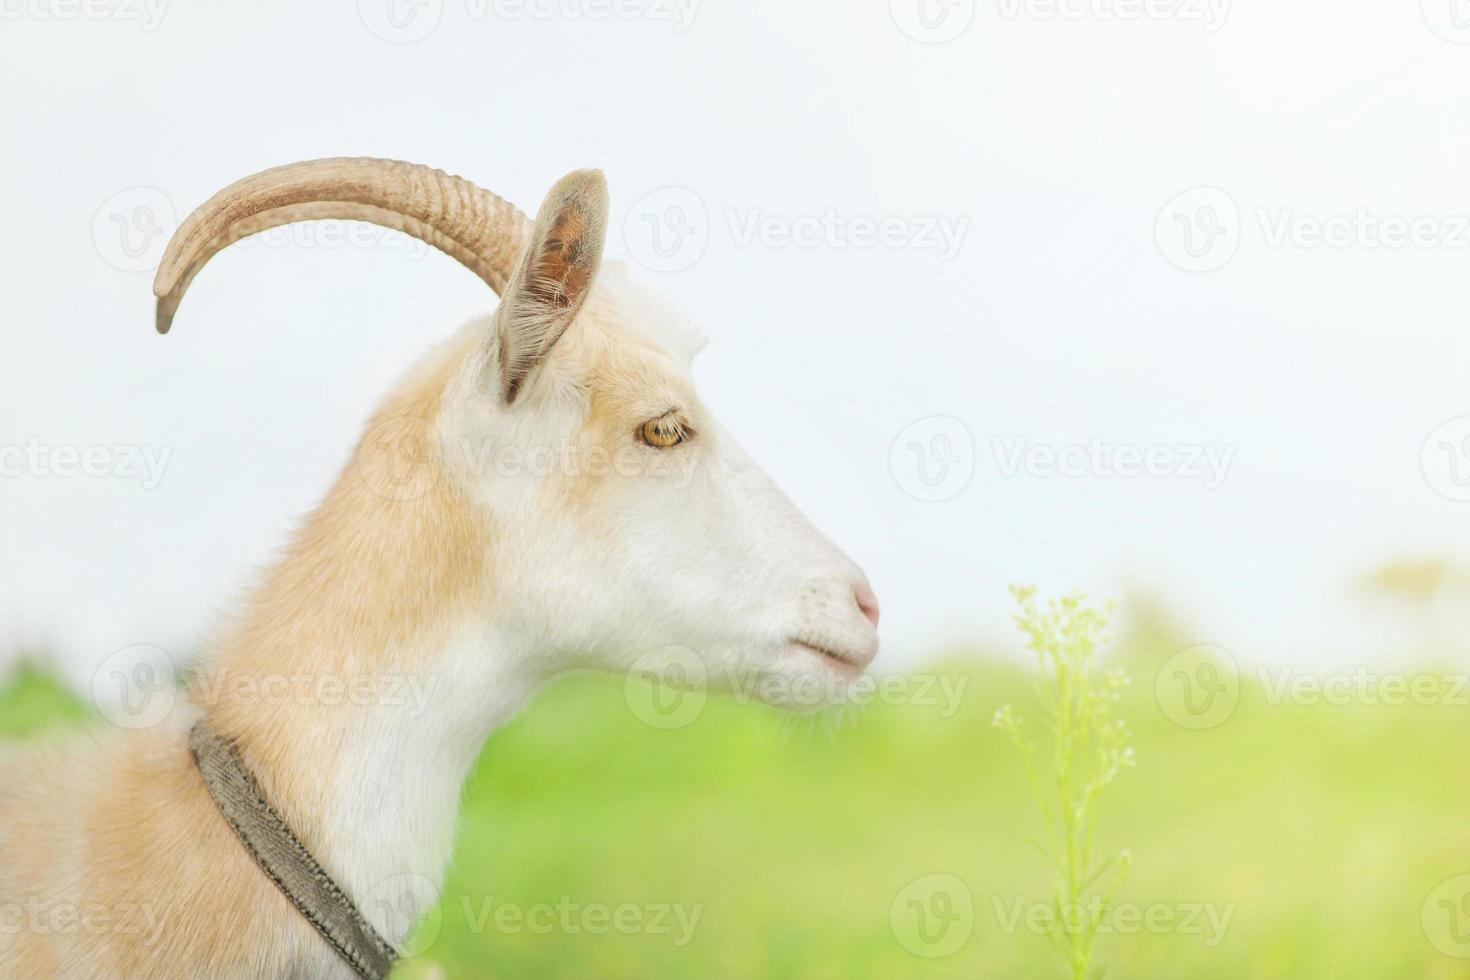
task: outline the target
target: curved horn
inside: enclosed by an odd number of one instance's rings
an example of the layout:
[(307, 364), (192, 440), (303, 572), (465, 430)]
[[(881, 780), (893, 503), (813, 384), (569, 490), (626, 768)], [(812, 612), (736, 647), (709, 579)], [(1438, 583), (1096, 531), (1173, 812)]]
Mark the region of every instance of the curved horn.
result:
[(216, 253), (242, 238), (294, 221), (332, 218), (364, 221), (401, 231), (440, 249), (470, 269), (498, 293), (503, 291), (530, 232), (527, 217), (509, 203), (466, 180), (429, 167), (377, 158), (333, 158), (302, 162), (266, 170), (231, 184), (194, 211), (173, 234), (153, 284), (157, 302), (156, 327), (165, 334), (191, 281)]

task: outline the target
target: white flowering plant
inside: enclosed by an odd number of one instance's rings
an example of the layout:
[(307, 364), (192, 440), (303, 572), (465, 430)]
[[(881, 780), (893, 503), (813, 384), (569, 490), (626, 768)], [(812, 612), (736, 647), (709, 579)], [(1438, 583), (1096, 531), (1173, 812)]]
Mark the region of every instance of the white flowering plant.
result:
[(1044, 738), (1032, 739), (1009, 703), (995, 712), (993, 726), (1006, 733), (1022, 755), (1030, 789), (1042, 813), (1045, 837), (1034, 842), (1053, 867), (1055, 912), (1048, 935), (1070, 978), (1080, 980), (1099, 977), (1103, 971), (1092, 972), (1093, 943), (1116, 891), (1132, 865), (1127, 849), (1098, 860), (1094, 853), (1100, 796), (1124, 768), (1135, 765), (1131, 733), (1124, 720), (1114, 716), (1114, 708), (1129, 677), (1121, 669), (1099, 672), (1095, 664), (1098, 648), (1104, 644), (1111, 606), (1095, 607), (1080, 592), (1039, 603), (1033, 586), (1011, 586), (1018, 608), (1015, 619), (1040, 667), (1038, 694), (1044, 716)]

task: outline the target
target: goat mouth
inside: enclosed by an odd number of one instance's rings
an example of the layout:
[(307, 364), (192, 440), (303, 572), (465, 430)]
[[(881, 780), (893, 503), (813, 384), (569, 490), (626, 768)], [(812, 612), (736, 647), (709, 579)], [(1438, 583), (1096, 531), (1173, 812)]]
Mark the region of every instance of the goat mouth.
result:
[(860, 674), (865, 666), (848, 654), (817, 642), (811, 640), (794, 638), (789, 641), (792, 646), (815, 653), (836, 667), (842, 673)]

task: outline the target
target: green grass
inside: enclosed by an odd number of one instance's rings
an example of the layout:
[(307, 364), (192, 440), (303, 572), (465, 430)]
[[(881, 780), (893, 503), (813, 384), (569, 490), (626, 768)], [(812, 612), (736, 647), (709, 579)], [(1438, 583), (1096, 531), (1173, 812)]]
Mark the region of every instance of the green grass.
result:
[(46, 672), (28, 663), (24, 663), (5, 683), (0, 685), (0, 737), (15, 737), (36, 732), (50, 725), (82, 721), (89, 717), (88, 709), (74, 694), (65, 688)]
[[(1017, 755), (990, 719), (1005, 701), (1034, 716), (1035, 695), (1023, 670), (990, 662), (959, 661), (970, 681), (959, 714), (945, 719), (936, 708), (899, 704), (806, 719), (714, 698), (693, 724), (671, 732), (649, 728), (628, 711), (619, 679), (575, 676), (553, 686), (488, 745), (467, 794), (457, 858), (441, 908), (418, 935), (428, 949), (399, 972), (414, 979), (436, 961), (450, 977), (803, 978), (1051, 977), (1061, 975), (1046, 938), (1029, 930), (1003, 930), (995, 907), (1050, 899), (1050, 869), (1029, 842), (1038, 831)], [(1100, 820), (1099, 847), (1131, 849), (1134, 865), (1116, 900), (1188, 914), (1185, 906), (1203, 902), (1232, 916), (1218, 943), (1176, 928), (1100, 937), (1095, 960), (1112, 977), (1470, 978), (1470, 962), (1440, 953), (1425, 936), (1420, 909), (1439, 882), (1470, 870), (1470, 714), (1465, 706), (1355, 707), (1272, 705), (1248, 682), (1233, 717), (1212, 730), (1186, 731), (1167, 719), (1152, 697), (1157, 660), (1136, 652), (1127, 666), (1136, 680), (1116, 709), (1134, 728), (1138, 763), (1111, 786)], [(664, 934), (497, 928), (494, 908), (559, 904), (700, 907), (692, 939), (681, 946)], [(909, 883), (934, 873), (955, 876), (973, 897), (973, 932), (956, 953), (936, 960), (915, 955), (896, 936), (889, 910), (899, 898), (899, 929), (913, 947)], [(0, 732), (32, 730), (54, 712), (75, 718), (76, 705), (32, 672), (0, 692)], [(488, 901), (491, 914), (483, 928), (473, 923)]]

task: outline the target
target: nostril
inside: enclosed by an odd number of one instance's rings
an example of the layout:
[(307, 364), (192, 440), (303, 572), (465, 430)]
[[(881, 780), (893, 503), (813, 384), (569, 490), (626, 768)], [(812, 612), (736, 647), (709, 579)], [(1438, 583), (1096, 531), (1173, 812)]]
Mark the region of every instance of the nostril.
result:
[(864, 583), (854, 584), (853, 591), (854, 598), (859, 609), (875, 628), (879, 625), (879, 607), (877, 598), (872, 589)]

